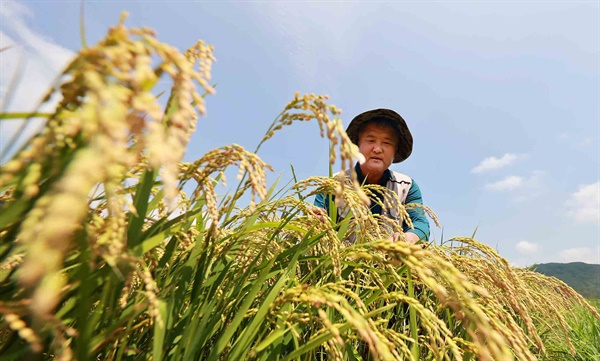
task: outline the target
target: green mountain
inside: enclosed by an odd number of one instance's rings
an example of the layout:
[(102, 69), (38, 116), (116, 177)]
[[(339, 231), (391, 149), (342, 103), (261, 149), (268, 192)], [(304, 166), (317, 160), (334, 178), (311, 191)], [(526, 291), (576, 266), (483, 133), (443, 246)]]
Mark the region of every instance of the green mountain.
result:
[(600, 264), (590, 264), (578, 262), (572, 263), (550, 263), (533, 265), (531, 268), (542, 274), (555, 277), (563, 281), (584, 297), (590, 299), (600, 299)]

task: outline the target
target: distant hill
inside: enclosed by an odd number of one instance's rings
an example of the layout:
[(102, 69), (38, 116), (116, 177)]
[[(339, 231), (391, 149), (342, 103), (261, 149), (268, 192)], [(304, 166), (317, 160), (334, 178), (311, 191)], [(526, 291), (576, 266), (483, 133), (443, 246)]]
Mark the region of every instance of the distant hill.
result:
[(563, 281), (579, 293), (586, 298), (600, 299), (600, 264), (590, 264), (578, 262), (572, 263), (550, 263), (533, 265), (531, 268), (542, 274), (555, 277)]

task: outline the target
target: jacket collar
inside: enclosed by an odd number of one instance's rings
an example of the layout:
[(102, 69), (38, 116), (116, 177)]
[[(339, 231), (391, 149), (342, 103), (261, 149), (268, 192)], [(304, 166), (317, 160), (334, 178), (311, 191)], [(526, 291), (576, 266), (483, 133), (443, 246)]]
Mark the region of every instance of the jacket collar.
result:
[[(391, 170), (387, 169), (386, 169), (383, 174), (382, 178), (378, 184), (385, 187), (392, 176)], [(359, 165), (358, 161), (355, 165), (355, 170), (357, 174), (358, 181), (362, 186), (365, 182), (365, 176), (364, 176), (360, 167), (360, 163)]]

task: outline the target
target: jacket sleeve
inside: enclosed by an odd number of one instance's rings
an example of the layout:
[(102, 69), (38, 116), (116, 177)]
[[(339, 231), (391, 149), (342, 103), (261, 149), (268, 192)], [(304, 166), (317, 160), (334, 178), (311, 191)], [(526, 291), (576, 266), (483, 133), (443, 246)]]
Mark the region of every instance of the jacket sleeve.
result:
[(328, 200), (325, 194), (324, 193), (320, 193), (315, 196), (315, 198), (314, 205), (320, 208), (327, 210), (328, 208), (327, 206)]
[[(412, 208), (407, 211), (413, 223), (414, 229), (410, 228), (408, 225), (404, 224), (403, 228), (404, 232), (411, 232), (417, 234), (420, 239), (429, 240), (430, 231), (430, 227), (429, 222), (423, 210), (418, 208)], [(419, 187), (413, 178), (412, 185), (408, 192), (405, 204), (415, 203), (419, 204), (423, 204), (422, 195)]]

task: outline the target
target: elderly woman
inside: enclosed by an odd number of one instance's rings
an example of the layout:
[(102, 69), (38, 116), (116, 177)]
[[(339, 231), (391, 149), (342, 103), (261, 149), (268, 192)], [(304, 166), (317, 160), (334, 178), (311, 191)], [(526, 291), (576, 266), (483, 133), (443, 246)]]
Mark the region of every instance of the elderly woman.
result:
[[(358, 146), (361, 153), (365, 158), (365, 162), (361, 164), (357, 163), (354, 168), (358, 176), (358, 181), (362, 184), (378, 184), (397, 194), (402, 204), (416, 203), (423, 204), (420, 188), (411, 177), (389, 170), (391, 163), (399, 163), (407, 159), (412, 152), (413, 139), (405, 121), (398, 113), (388, 109), (375, 109), (360, 114), (352, 120), (346, 131), (352, 141)], [(414, 208), (407, 211), (415, 228), (410, 228), (407, 224), (402, 225), (406, 240), (410, 243), (415, 243), (420, 240), (428, 240), (429, 234), (429, 223), (422, 210)], [(379, 214), (398, 221), (398, 216), (393, 208), (388, 209), (375, 202), (371, 202), (371, 213)], [(328, 210), (329, 197), (324, 194), (317, 194), (314, 205), (323, 209)], [(372, 197), (377, 197), (383, 200), (383, 195), (377, 193)], [(395, 233), (392, 240), (396, 241), (399, 235)], [(347, 169), (346, 175), (350, 175), (351, 170)]]

